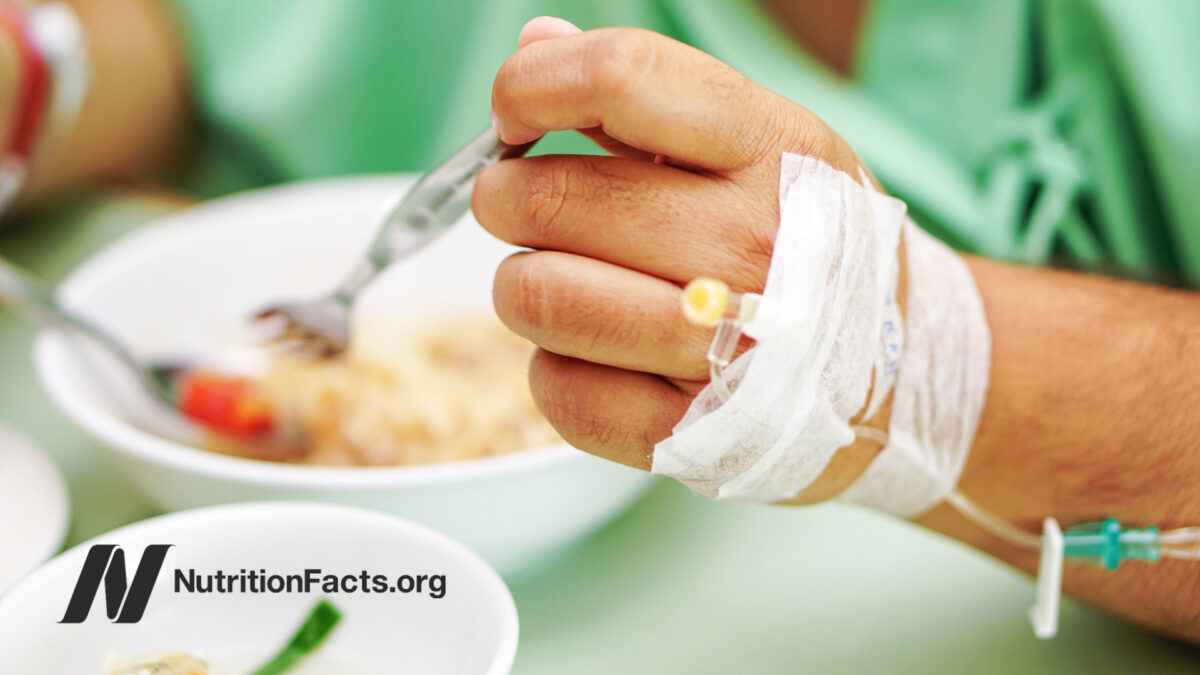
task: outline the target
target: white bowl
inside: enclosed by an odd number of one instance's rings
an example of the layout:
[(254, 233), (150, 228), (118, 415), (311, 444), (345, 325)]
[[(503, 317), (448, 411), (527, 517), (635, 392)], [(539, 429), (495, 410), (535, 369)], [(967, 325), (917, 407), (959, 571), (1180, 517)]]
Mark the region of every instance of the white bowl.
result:
[[(342, 620), (325, 643), (295, 674), (302, 675), (345, 673), (509, 673), (519, 638), (517, 616), (511, 595), (497, 574), (472, 552), (441, 534), (392, 516), (339, 506), (289, 503), (265, 503), (214, 507), (164, 516), (120, 528), (65, 552), (23, 580), (0, 603), (1, 673), (30, 675), (98, 672), (110, 650), (127, 656), (150, 651), (186, 651), (200, 656), (230, 675), (260, 666), (285, 643), (320, 597), (328, 598), (343, 614)], [(196, 573), (237, 572), (245, 567), (285, 576), (312, 568), (333, 575), (383, 574), (396, 585), (402, 575), (445, 575), (444, 594), (436, 599), (429, 593), (198, 593), (175, 592), (175, 571)], [(126, 573), (132, 584), (146, 545), (171, 544), (140, 621), (116, 624), (106, 616), (106, 592), (101, 585), (82, 623), (61, 623), (92, 545), (117, 545), (124, 552)]]
[(61, 472), (45, 453), (28, 439), (0, 424), (0, 597), (4, 594), (15, 582), (60, 550), (67, 531), (70, 512), (68, 492)]
[[(650, 485), (647, 475), (600, 460), (563, 444), (477, 460), (424, 466), (331, 468), (277, 464), (215, 454), (147, 431), (145, 406), (131, 392), (137, 390), (112, 373), (96, 367), (95, 358), (67, 335), (49, 329), (37, 335), (35, 365), (45, 390), (66, 416), (105, 446), (139, 486), (162, 507), (173, 510), (226, 502), (264, 500), (313, 500), (364, 506), (407, 517), (452, 535), (507, 572), (558, 545), (593, 530), (629, 506)], [(60, 300), (128, 343), (145, 359), (169, 358), (200, 344), (245, 337), (246, 316), (274, 300), (316, 295), (336, 285), (360, 257), (377, 224), (412, 181), (412, 177), (364, 177), (303, 183), (231, 197), (173, 214), (106, 249), (75, 271), (60, 288)], [(515, 249), (493, 239), (468, 217), (442, 238), (392, 269), (364, 294), (356, 308), (356, 322), (428, 308), (491, 311), (491, 283), (497, 263)]]

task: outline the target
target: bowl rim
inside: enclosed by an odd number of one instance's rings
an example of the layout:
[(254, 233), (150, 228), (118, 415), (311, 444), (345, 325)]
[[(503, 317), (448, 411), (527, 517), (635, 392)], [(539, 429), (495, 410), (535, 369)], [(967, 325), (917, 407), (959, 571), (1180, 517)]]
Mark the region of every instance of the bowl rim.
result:
[[(52, 402), (68, 419), (113, 452), (174, 469), (245, 484), (308, 488), (341, 488), (426, 485), (473, 480), (551, 466), (580, 459), (580, 452), (564, 441), (486, 457), (427, 464), (359, 467), (295, 465), (224, 455), (159, 436), (98, 408), (70, 385), (62, 355), (72, 350), (63, 330), (42, 327), (33, 341), (33, 362), (38, 379)], [(165, 214), (99, 249), (71, 271), (58, 287), (60, 293), (89, 283), (89, 278), (111, 274), (123, 259), (157, 243), (203, 227), (208, 220), (239, 208), (242, 204), (270, 197), (314, 199), (327, 192), (384, 189), (392, 190), (416, 180), (416, 174), (394, 173), (343, 176), (291, 182), (237, 193)]]
[(0, 598), (0, 621), (5, 615), (9, 606), (22, 602), (23, 596), (43, 584), (43, 579), (49, 579), (95, 544), (139, 536), (146, 531), (187, 527), (198, 521), (223, 518), (231, 522), (243, 522), (247, 515), (261, 516), (272, 522), (288, 522), (283, 518), (303, 518), (313, 516), (353, 521), (381, 529), (387, 528), (394, 536), (405, 536), (422, 545), (440, 550), (465, 564), (464, 572), (480, 578), (486, 593), (485, 603), (497, 611), (499, 623), (497, 646), (487, 671), (488, 675), (498, 675), (509, 672), (514, 661), (519, 641), (519, 615), (511, 591), (494, 568), (468, 547), (447, 535), (429, 527), (401, 517), (361, 507), (327, 503), (292, 501), (261, 501), (217, 505), (184, 510), (144, 519), (103, 533), (75, 545), (43, 564), (22, 579)]
[(34, 340), (34, 366), (48, 396), (65, 416), (114, 452), (178, 470), (237, 482), (289, 487), (320, 488), (339, 488), (425, 485), (479, 479), (560, 464), (575, 459), (580, 451), (562, 442), (485, 457), (436, 463), (388, 466), (321, 466), (290, 464), (225, 455), (172, 440), (142, 429), (91, 404), (87, 397), (69, 385), (61, 356), (69, 347), (65, 333), (57, 328), (40, 329)]

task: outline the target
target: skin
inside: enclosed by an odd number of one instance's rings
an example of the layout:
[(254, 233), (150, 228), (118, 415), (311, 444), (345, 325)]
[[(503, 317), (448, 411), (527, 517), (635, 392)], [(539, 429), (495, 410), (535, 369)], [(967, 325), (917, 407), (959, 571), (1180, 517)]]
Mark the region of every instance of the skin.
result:
[(867, 0), (761, 0), (760, 4), (771, 13), (788, 33), (813, 56), (840, 75), (849, 75), (852, 71), (857, 44), (857, 35), (866, 10)]
[[(82, 186), (99, 181), (131, 181), (161, 173), (180, 154), (187, 131), (185, 66), (174, 24), (164, 5), (156, 0), (68, 0), (83, 25), (89, 48), (92, 83), (77, 121), (66, 138), (36, 147), (27, 190), (22, 195), (23, 206), (33, 205)], [(0, 131), (6, 139), (12, 123), (12, 97), (17, 69), (16, 54), (7, 31), (0, 31)]]
[[(17, 89), (18, 55), (15, 47), (6, 31), (0, 31), (0, 111), (11, 111), (16, 104), (15, 100)], [(13, 122), (9, 113), (0, 113), (0, 138), (8, 140)]]
[[(859, 160), (845, 142), (804, 108), (761, 88), (706, 54), (644, 30), (608, 29), (585, 33), (558, 19), (541, 18), (525, 26), (518, 49), (497, 74), (492, 100), (497, 126), (510, 143), (530, 140), (549, 130), (578, 129), (611, 153), (613, 157), (540, 157), (501, 163), (480, 175), (473, 201), (477, 219), (498, 237), (533, 250), (509, 258), (496, 273), (496, 311), (510, 328), (541, 346), (530, 367), (530, 385), (542, 411), (569, 441), (597, 455), (646, 469), (655, 443), (668, 435), (708, 376), (703, 356), (712, 333), (685, 323), (678, 308), (679, 287), (696, 276), (718, 276), (740, 291), (761, 291), (777, 225), (778, 156), (785, 151), (815, 155), (856, 177)], [(1163, 528), (1200, 524), (1200, 457), (1190, 440), (1200, 436), (1200, 390), (1191, 376), (1200, 360), (1200, 300), (1192, 294), (1075, 274), (1025, 268), (968, 258), (985, 304), (993, 340), (991, 383), (979, 430), (959, 485), (962, 492), (1001, 516), (1035, 532), (1048, 514), (1067, 524), (1113, 516), (1130, 525), (1156, 524)], [(170, 18), (155, 0), (70, 0), (85, 24), (95, 79), (78, 123), (54, 160), (35, 163), (28, 204), (91, 182), (155, 175), (177, 157), (188, 127), (185, 66)], [(1068, 563), (1065, 590), (1108, 611), (1176, 636), (1200, 642), (1200, 564), (1167, 560), (1156, 565), (1127, 564), (1115, 573)], [(840, 72), (849, 71), (861, 1), (766, 2), (814, 54)], [(985, 533), (944, 505), (915, 519), (924, 526), (962, 540), (1031, 573), (1037, 559)], [(861, 441), (839, 452), (824, 474), (793, 501), (805, 504), (833, 497), (854, 481), (880, 449)], [(6, 34), (0, 32), (0, 133), (8, 128), (15, 58)], [(864, 423), (885, 430), (889, 408)]]
[[(478, 222), (504, 241), (531, 249), (507, 259), (496, 273), (495, 310), (511, 329), (541, 346), (530, 366), (530, 385), (542, 412), (568, 441), (586, 451), (643, 469), (707, 378), (704, 354), (712, 332), (686, 324), (678, 308), (679, 286), (698, 276), (717, 276), (739, 291), (762, 291), (777, 223), (778, 160), (782, 152), (810, 153), (855, 176), (859, 159), (841, 138), (804, 108), (755, 85), (714, 58), (662, 36), (633, 28), (581, 32), (559, 19), (538, 19), (521, 32), (518, 51), (499, 69), (493, 88), (493, 111), (503, 139), (519, 144), (552, 130), (579, 129), (616, 155), (612, 157), (534, 157), (502, 163), (480, 174), (473, 203)], [(1200, 300), (1195, 295), (1119, 281), (968, 259), (985, 304), (994, 345), (990, 388), (975, 444), (959, 484), (963, 493), (1010, 521), (1036, 532), (1047, 515), (1069, 525), (1113, 516), (1125, 524), (1173, 527), (1200, 524), (1200, 456), (1191, 445), (1200, 434), (1200, 391), (1192, 375), (1200, 354)], [(1108, 611), (1186, 639), (1200, 642), (1200, 564), (1165, 559), (1156, 565), (1126, 563), (1116, 573), (1069, 563), (1063, 580), (1067, 591)], [(968, 543), (1032, 573), (1037, 556), (995, 539), (943, 504), (915, 520)], [(839, 452), (834, 463), (796, 502), (809, 502), (835, 496), (858, 476), (880, 448), (861, 442)], [(887, 410), (867, 423), (885, 429)]]
[[(1029, 269), (978, 259), (967, 259), (984, 301), (993, 339), (993, 359), (988, 398), (973, 447), (959, 485), (962, 492), (1019, 525), (1036, 532), (1045, 516), (1052, 515), (1065, 524), (1095, 521), (1111, 516), (1130, 526), (1158, 525), (1162, 529), (1200, 525), (1200, 455), (1193, 440), (1200, 436), (1200, 390), (1194, 378), (1194, 365), (1200, 363), (1200, 299), (1196, 294), (1065, 272)], [(1065, 592), (1139, 623), (1195, 642), (1200, 640), (1200, 565), (1195, 561), (1163, 560), (1156, 564), (1124, 563), (1116, 573), (1083, 564), (1068, 564), (1063, 578)], [(916, 519), (918, 523), (970, 543), (1033, 574), (1037, 557), (982, 533), (945, 504)]]

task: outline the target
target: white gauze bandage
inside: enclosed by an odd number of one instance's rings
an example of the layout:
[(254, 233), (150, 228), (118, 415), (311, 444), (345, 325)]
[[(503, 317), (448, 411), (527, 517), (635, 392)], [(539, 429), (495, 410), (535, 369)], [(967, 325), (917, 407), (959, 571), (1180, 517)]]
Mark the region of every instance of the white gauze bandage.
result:
[(951, 250), (909, 221), (905, 229), (907, 300), (905, 322), (907, 340), (893, 398), (887, 445), (856, 481), (838, 498), (908, 517), (916, 516), (940, 502), (954, 489), (970, 449), (984, 405), (990, 371), (991, 339), (982, 301), (966, 263)]
[[(793, 498), (819, 476), (836, 452), (856, 439), (850, 420), (865, 409), (869, 420), (896, 383), (890, 443), (846, 496), (905, 516), (936, 504), (954, 486), (973, 437), (986, 387), (990, 342), (977, 290), (960, 257), (910, 225), (906, 235), (909, 317), (902, 323), (895, 301), (898, 269), (897, 246), (906, 220), (904, 203), (858, 184), (851, 177), (814, 158), (785, 154), (781, 162), (780, 225), (763, 295), (753, 318), (742, 327), (757, 343), (724, 371), (733, 392), (726, 401), (713, 384), (703, 389), (669, 438), (656, 445), (651, 472), (675, 477), (703, 496), (769, 502)], [(945, 341), (938, 330), (949, 324), (954, 338)], [(913, 266), (930, 267), (929, 274), (912, 272)], [(920, 320), (912, 310), (916, 294)]]

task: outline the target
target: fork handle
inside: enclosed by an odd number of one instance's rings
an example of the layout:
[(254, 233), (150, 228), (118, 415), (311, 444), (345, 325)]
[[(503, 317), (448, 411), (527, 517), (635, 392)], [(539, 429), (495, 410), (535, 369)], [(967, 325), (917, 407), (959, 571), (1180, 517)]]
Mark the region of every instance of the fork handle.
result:
[(475, 178), (486, 168), (506, 159), (518, 158), (526, 154), (537, 141), (514, 146), (503, 142), (494, 128), (490, 126), (448, 159), (421, 178), (410, 190), (386, 219), (367, 253), (366, 259), (334, 296), (347, 303), (375, 276), (389, 265), (429, 243), (455, 224), (468, 211)]

